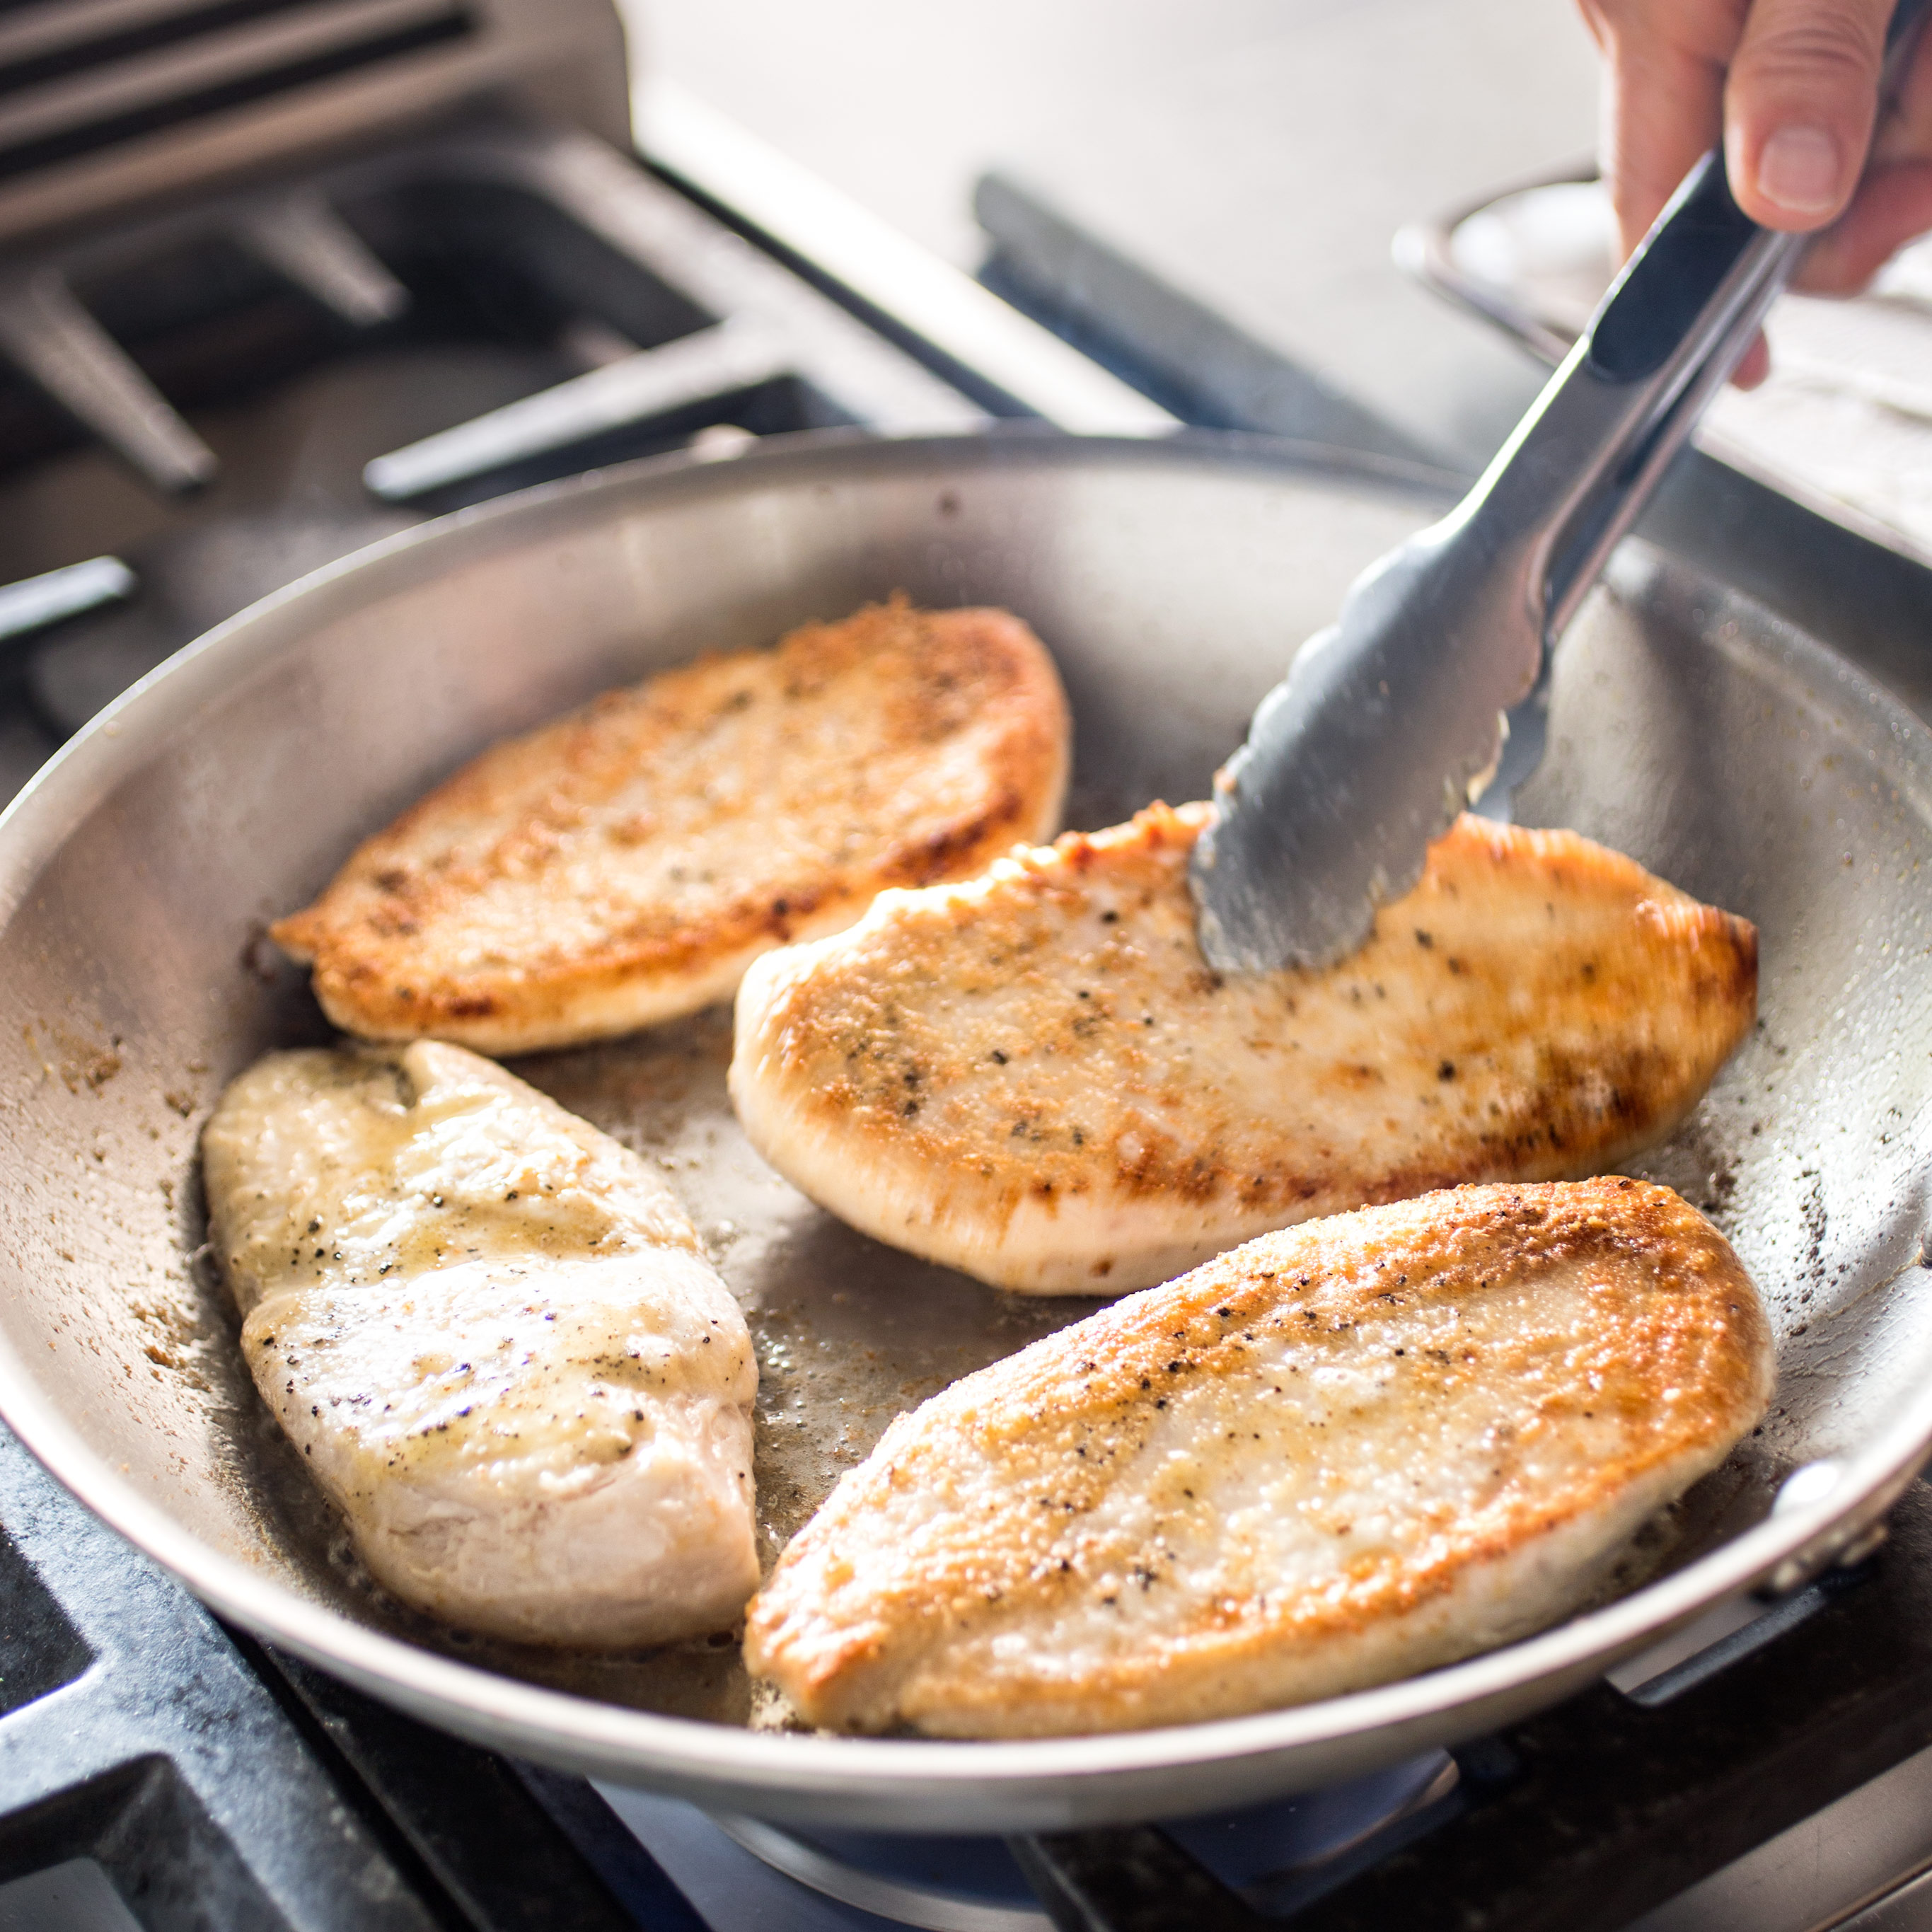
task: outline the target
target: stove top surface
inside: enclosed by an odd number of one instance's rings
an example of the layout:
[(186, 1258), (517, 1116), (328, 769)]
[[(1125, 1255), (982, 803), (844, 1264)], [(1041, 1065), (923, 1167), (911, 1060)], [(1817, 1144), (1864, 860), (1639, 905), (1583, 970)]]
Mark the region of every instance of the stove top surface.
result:
[[(584, 134), (483, 124), (344, 166), (299, 184), (308, 254), (279, 246), (291, 189), (257, 190), (164, 222), (56, 251), (33, 266), (66, 292), (26, 352), (0, 332), (15, 371), (0, 386), (0, 773), (22, 778), (63, 738), (176, 649), (291, 579), (431, 515), (599, 464), (744, 435), (852, 424), (899, 431), (976, 428), (986, 411), (644, 170)], [(20, 586), (105, 554), (132, 573), (122, 592), (44, 630), (25, 615)], [(76, 360), (106, 352), (129, 388), (81, 405), (65, 380)], [(154, 448), (157, 412), (175, 446), (199, 453), (186, 478)]]

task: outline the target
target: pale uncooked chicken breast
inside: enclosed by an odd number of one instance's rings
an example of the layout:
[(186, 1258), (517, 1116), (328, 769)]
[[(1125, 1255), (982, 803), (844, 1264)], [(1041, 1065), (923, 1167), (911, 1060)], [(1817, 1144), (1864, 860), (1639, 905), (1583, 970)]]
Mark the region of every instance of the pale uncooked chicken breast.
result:
[(538, 730), (494, 746), (358, 848), (319, 901), (271, 928), (278, 944), (313, 967), (315, 994), (336, 1025), (368, 1040), (442, 1037), (497, 1054), (610, 1036), (730, 998), (748, 962), (772, 947), (849, 925), (881, 889), (969, 877), (1016, 842), (1050, 837), (1058, 826), (1069, 765), (1066, 700), (1049, 656), (1023, 622), (995, 609), (925, 612), (897, 601), (791, 633), (776, 649), (707, 658), (613, 693)]
[(1337, 1694), (1444, 1664), (1543, 1628), (1600, 1589), (1634, 1532), (1724, 1456), (1765, 1412), (1774, 1372), (1768, 1328), (1750, 1282), (1724, 1239), (1669, 1189), (1615, 1177), (1580, 1183), (1462, 1188), (1268, 1234), (1168, 1284), (1127, 1299), (962, 1381), (896, 1422), (786, 1550), (748, 1616), (746, 1658), (814, 1725), (963, 1736), (1030, 1736), (1123, 1729), (1224, 1718)]
[(748, 974), (738, 1000), (730, 1091), (753, 1144), (805, 1193), (866, 1233), (995, 1285), (1028, 1292), (1109, 1293), (1147, 1286), (1269, 1228), (1466, 1181), (1570, 1178), (1602, 1170), (1669, 1132), (1694, 1105), (1755, 1017), (1756, 932), (1576, 834), (1507, 828), (1466, 815), (1432, 847), (1418, 886), (1380, 911), (1368, 944), (1336, 968), (1222, 976), (1199, 953), (1186, 862), (1209, 808), (1154, 806), (1124, 826), (1011, 856), (967, 884), (882, 895), (863, 922), (841, 936), (770, 955)]
[(460, 1047), (426, 1042), (400, 1049), (307, 1050), (270, 1054), (228, 1087), (202, 1136), (212, 1246), (244, 1317), (241, 1343), (258, 1388), (321, 1485), (344, 1511), (369, 1570), (399, 1598), (454, 1624), (533, 1643), (633, 1646), (730, 1626), (755, 1585), (751, 1418), (758, 1371), (746, 1324), (679, 1204), (638, 1158), (502, 1070)]

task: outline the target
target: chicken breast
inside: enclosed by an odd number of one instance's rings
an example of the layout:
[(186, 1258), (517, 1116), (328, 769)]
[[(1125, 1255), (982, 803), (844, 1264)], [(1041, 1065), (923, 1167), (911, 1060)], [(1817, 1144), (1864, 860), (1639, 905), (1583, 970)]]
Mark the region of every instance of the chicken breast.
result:
[(278, 944), (314, 968), (314, 992), (332, 1022), (373, 1040), (436, 1036), (500, 1054), (605, 1037), (686, 1014), (730, 995), (752, 958), (789, 940), (836, 931), (860, 916), (880, 888), (969, 877), (1015, 842), (1050, 837), (1057, 827), (1067, 776), (1069, 728), (1064, 696), (1046, 651), (1020, 620), (999, 610), (919, 610), (899, 601), (790, 633), (776, 649), (705, 658), (604, 696), (567, 718), (490, 748), (358, 849), (320, 900), (271, 928)]
[(998, 1286), (1029, 1292), (1108, 1292), (1147, 1286), (1266, 1228), (1463, 1181), (1572, 1177), (1602, 1169), (1667, 1132), (1695, 1103), (1755, 1016), (1756, 933), (1576, 834), (1505, 828), (1466, 815), (1432, 846), (1417, 888), (1380, 912), (1368, 945), (1335, 968), (1220, 976), (1199, 953), (1186, 867), (1209, 808), (1154, 806), (1124, 826), (1012, 856), (971, 883), (880, 896), (862, 922), (842, 936), (770, 956), (748, 974), (738, 999), (730, 1091), (753, 1144), (808, 1196), (867, 1234)]
[(1773, 1378), (1769, 1330), (1750, 1282), (1723, 1238), (1667, 1188), (1612, 1178), (1583, 1183), (1462, 1188), (1264, 1236), (1166, 1286), (1134, 1296), (968, 1378), (898, 1420), (787, 1550), (748, 1615), (746, 1659), (815, 1725), (980, 1738), (1118, 1730), (1223, 1718), (1330, 1696), (1442, 1665), (1535, 1631), (1589, 1597), (1644, 1520), (1716, 1465), (1766, 1411)]
[(635, 1646), (730, 1625), (756, 1583), (751, 1454), (756, 1365), (745, 1322), (676, 1201), (635, 1156), (494, 1064), (456, 1046), (428, 1042), (399, 1050), (300, 1051), (268, 1055), (228, 1087), (202, 1136), (212, 1244), (244, 1317), (241, 1344), (260, 1391), (347, 1520), (368, 1569), (400, 1598), (451, 1623), (532, 1643)]

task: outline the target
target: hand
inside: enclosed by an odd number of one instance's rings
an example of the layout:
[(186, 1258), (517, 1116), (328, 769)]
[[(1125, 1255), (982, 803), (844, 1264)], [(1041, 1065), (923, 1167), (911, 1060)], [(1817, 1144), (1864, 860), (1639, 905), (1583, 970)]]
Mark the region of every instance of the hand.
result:
[[(1830, 230), (1808, 253), (1795, 285), (1817, 293), (1850, 294), (1862, 287), (1902, 244), (1932, 226), (1932, 26), (1924, 32), (1896, 100), (1880, 123), (1877, 86), (1892, 0), (1579, 0), (1585, 21), (1605, 61), (1602, 167), (1610, 188), (1623, 254), (1634, 248), (1694, 161), (1721, 139), (1730, 183), (1740, 207), (1760, 225), (1792, 231)], [(1746, 384), (1761, 376), (1766, 365), (1761, 342), (1738, 373)]]

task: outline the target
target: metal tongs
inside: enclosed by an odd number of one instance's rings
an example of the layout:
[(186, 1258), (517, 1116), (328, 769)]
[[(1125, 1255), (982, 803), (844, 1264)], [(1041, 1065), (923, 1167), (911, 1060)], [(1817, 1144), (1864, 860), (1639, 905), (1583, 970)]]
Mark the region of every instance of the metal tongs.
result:
[[(1197, 844), (1191, 869), (1201, 948), (1210, 964), (1227, 972), (1329, 964), (1354, 951), (1368, 936), (1377, 906), (1406, 893), (1420, 875), (1427, 844), (1482, 792), (1496, 770), (1507, 729), (1502, 715), (1534, 687), (1549, 642), (1560, 634), (1710, 400), (1732, 374), (1811, 237), (1760, 229), (1736, 205), (1718, 152), (1694, 167), (1604, 298), (1587, 328), (1485, 473), (1456, 510), (1378, 562), (1352, 586), (1335, 625), (1310, 641), (1255, 712), (1246, 741), (1215, 780), (1216, 818)], [(1900, 0), (1888, 28), (1886, 87), (1901, 78), (1926, 0)]]

